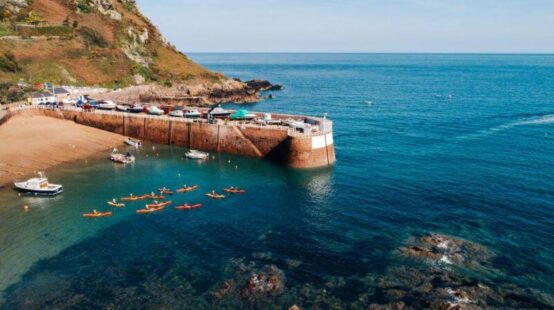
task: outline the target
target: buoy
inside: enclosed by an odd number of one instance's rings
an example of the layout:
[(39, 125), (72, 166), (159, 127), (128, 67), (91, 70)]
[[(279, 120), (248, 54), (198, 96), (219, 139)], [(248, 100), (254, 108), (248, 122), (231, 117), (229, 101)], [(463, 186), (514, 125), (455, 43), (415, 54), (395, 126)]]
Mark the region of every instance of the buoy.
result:
[(228, 160), (229, 165), (231, 162), (231, 160)]
[(28, 212), (29, 210), (29, 206), (28, 205), (24, 205), (23, 210), (24, 208), (24, 212)]

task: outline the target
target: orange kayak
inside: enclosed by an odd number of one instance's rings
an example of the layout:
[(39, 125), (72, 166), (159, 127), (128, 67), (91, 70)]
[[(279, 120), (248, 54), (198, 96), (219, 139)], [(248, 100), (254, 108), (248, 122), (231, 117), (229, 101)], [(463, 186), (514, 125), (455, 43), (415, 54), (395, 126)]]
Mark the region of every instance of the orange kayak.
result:
[(195, 186), (184, 187), (177, 190), (178, 193), (183, 193), (192, 191), (198, 189), (198, 186), (197, 185), (193, 185)]
[(162, 195), (173, 195), (174, 193), (174, 192), (168, 189), (162, 189), (164, 188), (160, 189), (159, 188), (159, 193)]
[(233, 188), (228, 188), (223, 190), (227, 193), (236, 194), (242, 194), (247, 192), (243, 189)]
[(154, 208), (140, 209), (135, 212), (139, 214), (144, 214), (151, 213), (163, 210), (164, 208), (165, 207), (161, 207), (159, 208)]
[(148, 204), (146, 205), (146, 209), (152, 209), (163, 208), (170, 205), (172, 202), (170, 201), (168, 201), (166, 202), (154, 204)]
[(208, 193), (205, 195), (213, 199), (225, 199), (225, 196), (224, 195), (216, 194)]
[(165, 199), (165, 196), (161, 195), (145, 195), (146, 197), (146, 199)]
[(98, 212), (94, 213), (94, 212), (92, 213), (87, 213), (83, 214), (83, 217), (88, 218), (92, 218), (107, 217), (112, 216), (112, 212)]
[(127, 196), (129, 197), (124, 197), (119, 200), (123, 201), (135, 201), (140, 200), (140, 198), (136, 196)]
[(202, 207), (202, 204), (198, 204), (192, 205), (185, 204), (185, 205), (175, 207), (176, 210), (190, 210), (200, 208)]

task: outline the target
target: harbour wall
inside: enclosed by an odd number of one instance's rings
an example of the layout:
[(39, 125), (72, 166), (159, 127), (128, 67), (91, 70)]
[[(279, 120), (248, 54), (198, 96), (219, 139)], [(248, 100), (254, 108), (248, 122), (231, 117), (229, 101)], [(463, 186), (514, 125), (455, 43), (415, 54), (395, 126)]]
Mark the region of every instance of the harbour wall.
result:
[[(157, 116), (107, 111), (84, 112), (74, 108), (56, 110), (33, 107), (23, 107), (11, 110), (10, 115), (15, 115), (19, 113), (43, 115), (72, 121), (76, 123), (151, 142), (184, 147), (209, 152), (225, 153), (270, 159), (295, 168), (312, 168), (330, 166), (336, 162), (332, 129), (332, 123), (327, 119), (309, 118), (321, 129), (316, 132), (302, 133), (293, 130), (286, 126), (269, 125), (265, 126), (235, 122), (228, 122), (220, 121), (214, 124), (203, 121), (195, 121), (164, 116)], [(273, 115), (273, 118), (288, 118), (292, 117), (306, 119), (306, 117), (286, 115)]]

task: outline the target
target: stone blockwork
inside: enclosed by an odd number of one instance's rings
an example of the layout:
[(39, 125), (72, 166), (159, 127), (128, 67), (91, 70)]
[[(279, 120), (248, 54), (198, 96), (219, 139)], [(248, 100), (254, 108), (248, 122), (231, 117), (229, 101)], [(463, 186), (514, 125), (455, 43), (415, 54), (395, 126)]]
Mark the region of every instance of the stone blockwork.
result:
[(195, 122), (165, 117), (156, 117), (140, 114), (133, 114), (105, 112), (83, 112), (75, 110), (22, 109), (11, 113), (24, 113), (41, 114), (52, 117), (69, 120), (84, 125), (151, 142), (178, 146), (210, 152), (219, 152), (247, 156), (268, 158), (296, 168), (310, 168), (330, 166), (336, 162), (335, 156), (332, 132), (325, 134), (304, 135), (289, 133), (287, 127), (281, 126), (266, 127), (244, 126), (233, 123), (229, 124), (211, 124), (204, 122)]

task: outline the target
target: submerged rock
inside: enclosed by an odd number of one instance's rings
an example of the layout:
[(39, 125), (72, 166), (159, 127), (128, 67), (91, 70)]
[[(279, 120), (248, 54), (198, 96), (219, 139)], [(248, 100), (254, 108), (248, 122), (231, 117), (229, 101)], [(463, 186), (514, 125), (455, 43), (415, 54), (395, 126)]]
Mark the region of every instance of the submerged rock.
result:
[(463, 267), (472, 268), (477, 267), (488, 261), (492, 255), (490, 251), (485, 247), (473, 242), (444, 235), (432, 233), (419, 238), (415, 240), (414, 244), (403, 247), (399, 249), (400, 253), (410, 257), (426, 259), (438, 263)]

